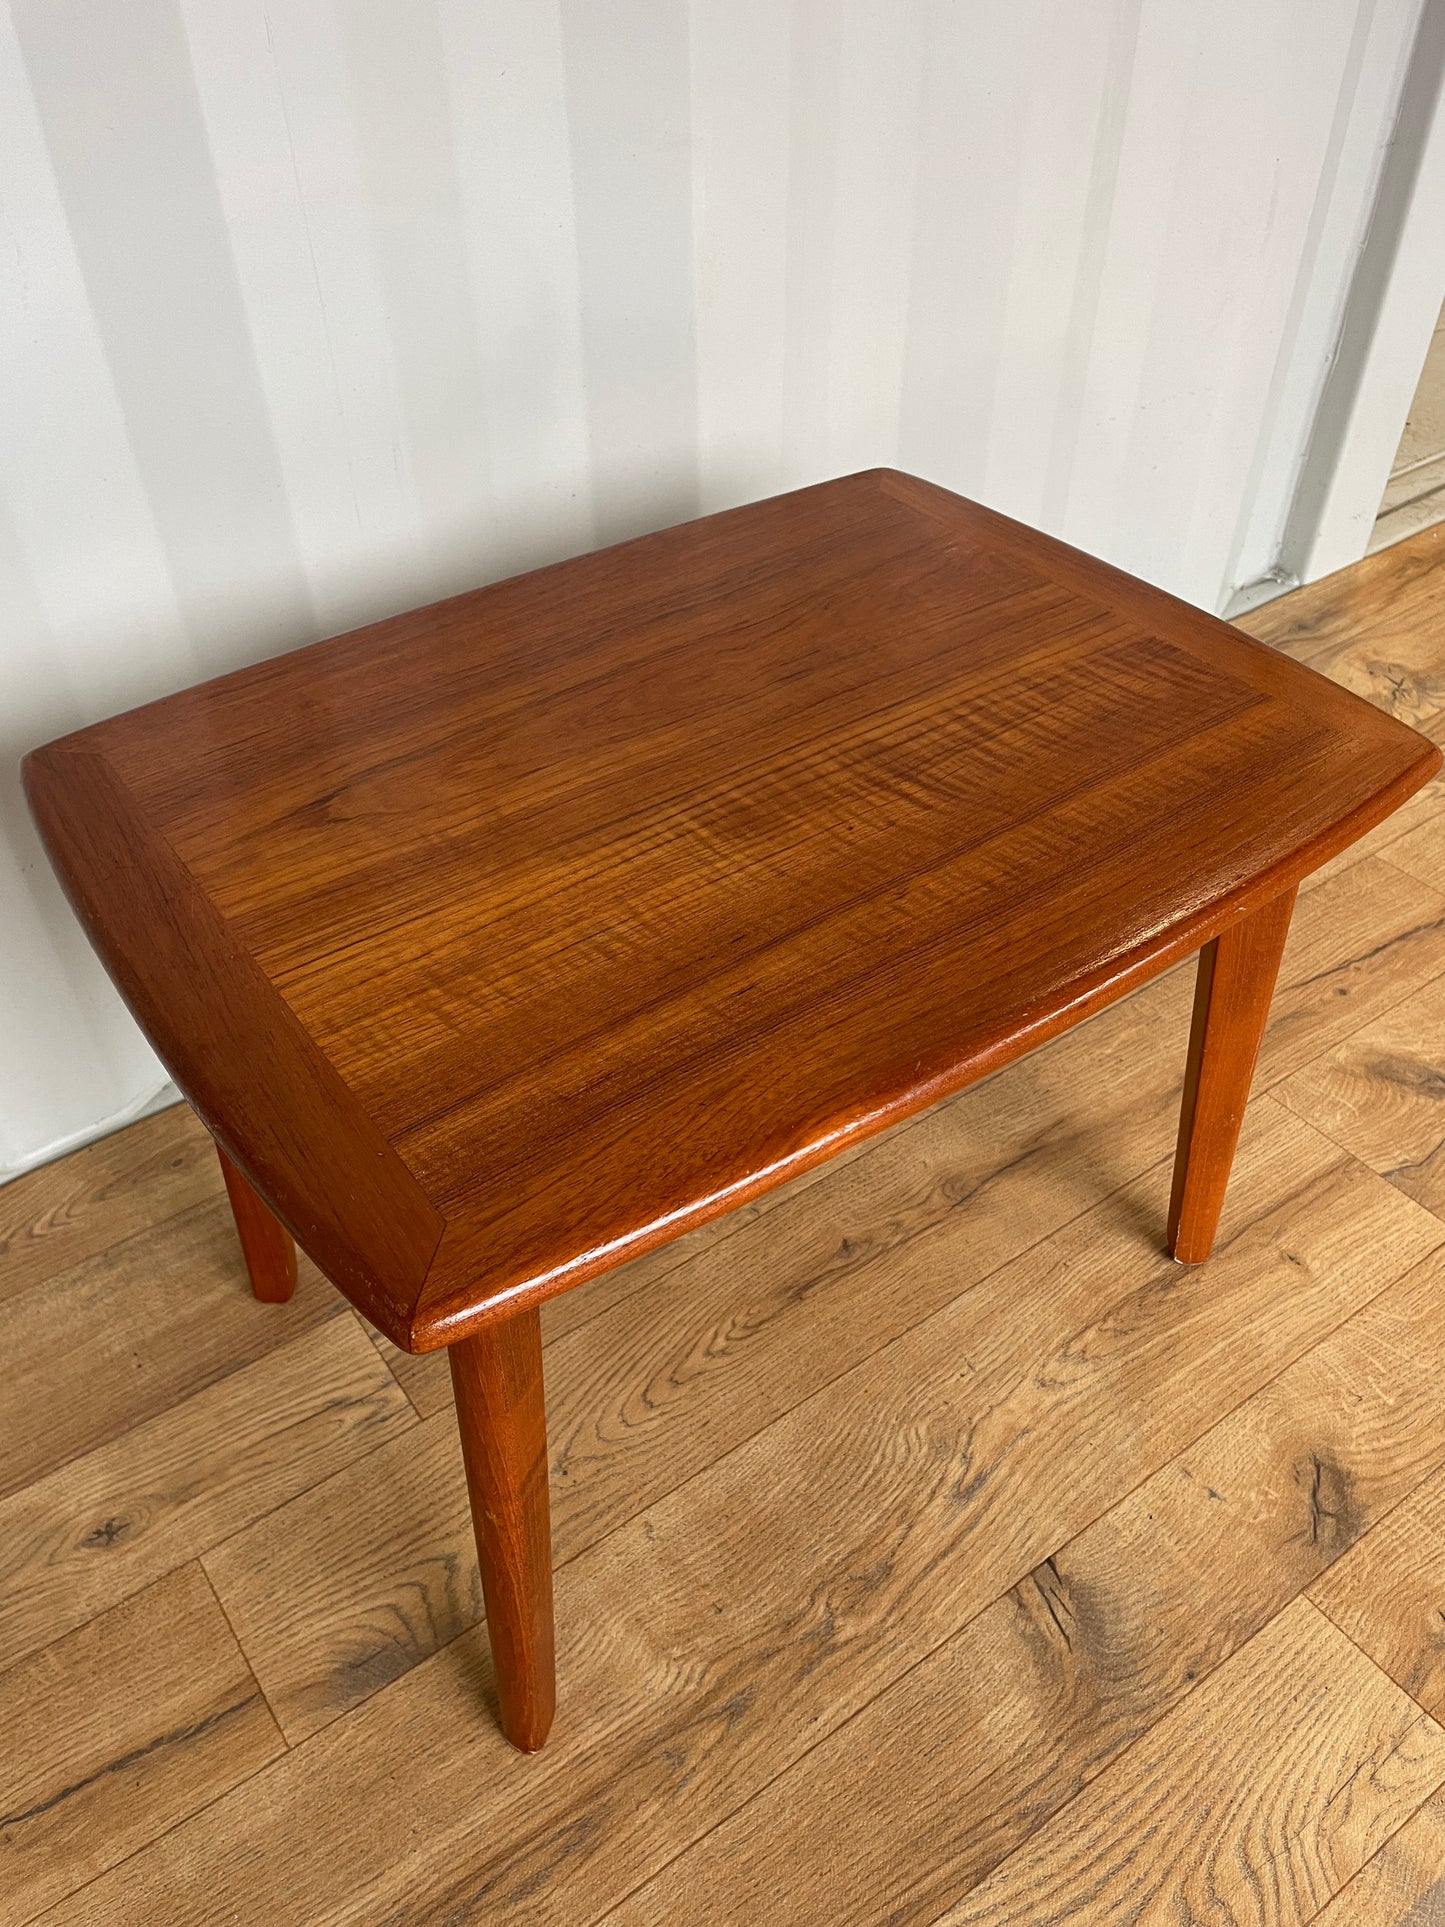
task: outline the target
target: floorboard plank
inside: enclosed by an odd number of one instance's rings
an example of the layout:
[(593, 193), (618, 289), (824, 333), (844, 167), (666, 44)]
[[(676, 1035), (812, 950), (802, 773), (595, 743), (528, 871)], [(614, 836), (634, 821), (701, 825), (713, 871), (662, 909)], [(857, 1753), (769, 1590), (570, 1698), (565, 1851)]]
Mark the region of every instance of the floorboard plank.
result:
[[(1141, 1170), (1172, 1145), (1193, 975), (1187, 965), (1010, 1069), (903, 1128), (767, 1214), (743, 1219), (674, 1269), (660, 1269), (569, 1330), (545, 1321), (555, 1554), (565, 1561), (883, 1343)], [(290, 1740), (304, 1738), (477, 1622), (482, 1607), (444, 1366), (418, 1359), (396, 1369), (431, 1428), (273, 1515), (207, 1563)], [(1431, 968), (1445, 969), (1445, 902), (1376, 862), (1322, 890), (1298, 911), (1261, 1078), (1313, 1055)]]
[(923, 1927), (968, 1891), (1425, 1478), (1445, 1463), (1445, 1411), (1437, 1392), (1445, 1367), (1445, 1322), (1438, 1317), (1445, 1253), (1435, 1253), (1217, 1424), (664, 1871), (607, 1920), (610, 1927), (689, 1919), (845, 1921), (852, 1927)]
[(346, 1312), (198, 1392), (165, 1412), (0, 1500), (0, 1667), (4, 1667), (203, 1552), (297, 1493), (415, 1424), (414, 1415), (353, 1317)]
[(549, 1748), (523, 1763), (477, 1714), (477, 1681), (489, 1678), (483, 1640), (467, 1633), (224, 1800), (118, 1869), (92, 1892), (110, 1922), (273, 1921), (284, 1907), (341, 1921), (580, 1922), (604, 1912), (967, 1622), (1232, 1406), (1271, 1379), (1440, 1243), (1439, 1223), (1273, 1103), (1248, 1118), (1219, 1257), (1196, 1271), (1171, 1266), (1152, 1246), (1167, 1180), (1167, 1162), (893, 1343), (558, 1572), (561, 1707)]
[(1431, 886), (1438, 888), (1445, 877), (1445, 813), (1435, 812), (1405, 826), (1400, 837), (1391, 841), (1383, 853), (1388, 861)]
[(1395, 1006), (1420, 987), (1445, 974), (1445, 889), (1431, 889), (1382, 858), (1366, 858), (1299, 897), (1254, 1078), (1256, 1090), (1268, 1089)]
[(0, 1924), (17, 1927), (246, 1778), (284, 1749), (281, 1737), (200, 1568), (189, 1564), (0, 1676)]
[(295, 1297), (286, 1305), (259, 1304), (251, 1294), (227, 1203), (220, 1196), (191, 1208), (0, 1305), (0, 1355), (24, 1361), (24, 1370), (10, 1376), (0, 1408), (0, 1495), (11, 1492), (152, 1417), (195, 1391), (346, 1310), (344, 1302), (308, 1261), (302, 1263)]
[(1182, 1920), (1248, 1921), (1262, 1927), (1303, 1927), (1445, 1779), (1445, 1733), (1303, 1599), (1287, 1608), (959, 1904), (938, 1917), (936, 1927), (1059, 1927), (1087, 1919), (1093, 1927), (1170, 1927)]
[(1408, 722), (1419, 723), (1445, 710), (1445, 631), (1440, 620), (1445, 549), (1445, 529), (1437, 525), (1329, 577), (1269, 603), (1237, 619), (1237, 626), (1316, 668)]
[(178, 1103), (0, 1187), (0, 1299), (15, 1296), (139, 1232), (149, 1231), (167, 1218), (220, 1194), (222, 1181), (212, 1141), (188, 1105)]
[[(763, 1219), (752, 1218), (570, 1332), (545, 1324), (555, 1556), (567, 1560), (874, 1350), (1158, 1158), (1172, 1143), (1191, 986), (1187, 972), (1169, 978), (994, 1080), (932, 1111)], [(269, 1516), (206, 1562), (291, 1742), (316, 1729), (475, 1623), (483, 1611), (449, 1389), (427, 1427)]]
[(1275, 1087), (1281, 1101), (1421, 1204), (1445, 1218), (1445, 976), (1430, 983)]
[(1445, 1472), (1436, 1472), (1352, 1550), (1348, 1558), (1312, 1588), (1311, 1596), (1324, 1612), (1406, 1691), (1437, 1716), (1445, 1712)]
[(1445, 1798), (1438, 1795), (1427, 1801), (1401, 1829), (1392, 1835), (1346, 1887), (1314, 1917), (1313, 1927), (1439, 1927), (1445, 1920)]

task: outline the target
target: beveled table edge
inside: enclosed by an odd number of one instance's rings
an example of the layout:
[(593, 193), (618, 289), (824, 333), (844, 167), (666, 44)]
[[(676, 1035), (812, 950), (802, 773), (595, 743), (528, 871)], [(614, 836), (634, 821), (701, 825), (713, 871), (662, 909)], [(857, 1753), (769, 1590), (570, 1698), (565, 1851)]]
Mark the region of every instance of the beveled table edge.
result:
[[(438, 1350), (523, 1307), (535, 1305), (724, 1213), (978, 1080), (1143, 984), (1318, 868), (1379, 823), (1441, 769), (1442, 753), (1429, 739), (1313, 671), (1213, 617), (1076, 549), (1050, 541), (1080, 593), (1108, 597), (1125, 584), (1135, 620), (1158, 616), (1263, 664), (1276, 657), (1282, 677), (1306, 675), (1331, 692), (1331, 707), (1362, 712), (1417, 742), (1419, 753), (1396, 777), (1266, 869), (1219, 892), (1017, 1016), (1010, 1028), (770, 1163), (629, 1232), (492, 1291), (480, 1290), (470, 1230), (448, 1223), (158, 828), (147, 819), (96, 739), (120, 717), (83, 728), (29, 753), (21, 768), (27, 799), (66, 894), (116, 986), (178, 1086), (213, 1135), (318, 1265), (389, 1339), (410, 1351)], [(879, 468), (813, 487), (870, 484), (946, 526), (973, 519), (1016, 551), (1038, 532), (903, 472)], [(99, 914), (104, 880), (122, 867), (130, 872), (126, 918)], [(395, 616), (347, 634), (359, 638), (408, 618)], [(211, 681), (251, 676), (267, 667), (260, 662)], [(92, 800), (83, 816), (72, 805), (82, 793)]]

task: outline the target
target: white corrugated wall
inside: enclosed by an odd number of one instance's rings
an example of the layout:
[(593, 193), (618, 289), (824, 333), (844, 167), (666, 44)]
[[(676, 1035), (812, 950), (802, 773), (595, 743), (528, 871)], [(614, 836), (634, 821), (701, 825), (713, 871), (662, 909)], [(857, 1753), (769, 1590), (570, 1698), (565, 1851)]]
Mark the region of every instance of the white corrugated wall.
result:
[(4, 777), (0, 890), (0, 1167), (16, 1168), (142, 1103), (162, 1076), (74, 930), (23, 814), (14, 763), (32, 742), (235, 664), (596, 543), (859, 466), (894, 462), (986, 500), (1212, 607), (1269, 564), (1364, 225), (1420, 3), (1413, 0), (636, 0), (14, 0), (0, 30), (0, 715)]

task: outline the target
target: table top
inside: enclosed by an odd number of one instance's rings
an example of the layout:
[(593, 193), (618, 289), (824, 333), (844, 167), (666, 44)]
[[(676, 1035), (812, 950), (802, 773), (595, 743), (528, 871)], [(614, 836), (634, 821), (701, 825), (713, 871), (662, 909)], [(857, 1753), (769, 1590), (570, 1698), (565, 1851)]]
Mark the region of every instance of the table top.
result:
[(1428, 741), (1325, 679), (1156, 589), (937, 487), (876, 470), (711, 517), (514, 579), (262, 663), (68, 736), (27, 759), (26, 788), (50, 852), (93, 942), (182, 1091), (319, 1265), (398, 1343), (427, 1350), (679, 1233), (996, 1067), (1185, 954), (1340, 850), (1430, 777), (1441, 759)]

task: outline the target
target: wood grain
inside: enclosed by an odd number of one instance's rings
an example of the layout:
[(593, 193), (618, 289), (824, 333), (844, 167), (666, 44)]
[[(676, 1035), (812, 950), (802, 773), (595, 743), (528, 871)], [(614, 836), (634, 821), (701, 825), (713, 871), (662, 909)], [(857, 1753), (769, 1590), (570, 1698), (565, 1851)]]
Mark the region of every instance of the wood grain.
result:
[[(11, 1492), (312, 1328), (345, 1313), (313, 1267), (304, 1268), (295, 1298), (285, 1306), (264, 1306), (251, 1298), (226, 1201), (223, 1196), (171, 1217), (151, 1235), (127, 1240), (21, 1295), (0, 1301), (0, 1345), (7, 1357), (25, 1359), (25, 1371), (12, 1377), (0, 1406), (0, 1494)], [(79, 1355), (87, 1360), (83, 1378), (75, 1370)]]
[(188, 1105), (176, 1104), (63, 1158), (0, 1186), (0, 1297), (12, 1297), (219, 1193), (220, 1183), (210, 1139)]
[(524, 1753), (540, 1749), (552, 1725), (556, 1699), (547, 1438), (539, 1312), (530, 1307), (452, 1347), (449, 1355), (502, 1727), (511, 1743)]
[(1318, 1605), (1405, 1690), (1433, 1713), (1445, 1711), (1445, 1545), (1445, 1478), (1437, 1471), (1427, 1478), (1346, 1560), (1311, 1592)]
[[(289, 1743), (294, 1744), (333, 1721), (482, 1620), (484, 1607), (456, 1424), (449, 1408), (340, 1472), (334, 1472), (262, 1515), (206, 1554), (205, 1565)], [(574, 1549), (559, 1527), (555, 1554), (562, 1560)]]
[(218, 1144), (217, 1153), (254, 1296), (264, 1303), (286, 1303), (293, 1294), (297, 1278), (297, 1261), (294, 1240)]
[[(1445, 1779), (1445, 1731), (1381, 1676), (1307, 1601), (1296, 1601), (969, 1896), (939, 1918), (938, 1927), (1056, 1927), (1079, 1920), (1156, 1927), (1190, 1918), (1250, 1919), (1266, 1927), (1302, 1927)], [(1122, 1830), (1116, 1821), (1122, 1789), (1130, 1788), (1131, 1820)]]
[(34, 753), (26, 761), (26, 794), (73, 907), (128, 1004), (212, 1136), (327, 1275), (347, 1291), (375, 1323), (395, 1336), (407, 1331), (411, 1302), (436, 1247), (442, 1224), (415, 1181), (164, 837), (144, 821), (111, 764), (90, 750), (73, 747)]
[(1445, 976), (1434, 980), (1275, 1087), (1282, 1101), (1420, 1203), (1445, 1218)]
[(284, 1749), (281, 1738), (202, 1573), (193, 1565), (183, 1567), (0, 1676), (0, 1923), (16, 1927), (122, 1859), (132, 1850), (239, 1783)]
[(77, 733), (27, 760), (27, 788), (43, 834), (93, 941), (198, 1111), (264, 1198), (372, 1322), (406, 1350), (435, 1348), (660, 1243), (1005, 1063), (1214, 937), (1372, 828), (1440, 767), (1437, 748), (1298, 664), (1101, 563), (925, 483), (878, 470), (701, 520), (276, 659)]
[(279, 1347), (0, 1500), (0, 1667), (62, 1634), (223, 1540), (413, 1424), (410, 1408), (352, 1318), (345, 1314)]
[[(205, 1543), (244, 1643), (270, 1663), (301, 1747), (149, 1846), (184, 1811), (127, 1780), (127, 1800), (88, 1808), (84, 1848), (51, 1858), (45, 1900), (110, 1867), (56, 1914), (70, 1921), (392, 1920), (589, 1920), (638, 1889), (619, 1917), (933, 1921), (1114, 1762), (1118, 1828), (1136, 1818), (1128, 1750), (1306, 1584), (1336, 1584), (1384, 1659), (1432, 1693), (1433, 1507), (1441, 1480), (1439, 1252), (1379, 1291), (1400, 1253), (1428, 1249), (1430, 1221), (1255, 1102), (1220, 1257), (1244, 1352), (1268, 1379), (1231, 1412), (1238, 1358), (1200, 1296), (1136, 1267), (1158, 1235), (1190, 987), (1182, 969), (913, 1123), (545, 1305), (558, 1483), (559, 1586), (579, 1727), (533, 1763), (508, 1754), (482, 1712), (491, 1681), (454, 1432), (411, 1417), (346, 1318), (233, 1353), (181, 1319), (159, 1342), (198, 1351), (201, 1382), (136, 1350), (149, 1261), (174, 1283), (196, 1270), (207, 1315), (244, 1340), (245, 1284), (219, 1210), (212, 1217), (222, 1264), (167, 1221), (201, 1203), (142, 1126), (1, 1192), (0, 1296), (47, 1314), (57, 1275), (117, 1245), (89, 1319), (66, 1321), (40, 1366), (67, 1453), (92, 1378), (108, 1438), (0, 1506), (5, 1543), (22, 1545), (27, 1645), (53, 1637), (62, 1717), (22, 1769), (25, 1804), (46, 1798), (56, 1752), (84, 1727), (98, 1760), (120, 1757), (137, 1696), (99, 1686), (73, 1617), (103, 1610), (105, 1676), (146, 1683), (148, 1582)], [(1261, 1083), (1291, 1104), (1319, 1053), (1351, 1063), (1351, 1031), (1430, 1061), (1440, 880), (1422, 836), (1412, 871), (1394, 848), (1436, 816), (1434, 785), (1302, 892)], [(1428, 1917), (1441, 1854), (1434, 1801), (1390, 1837), (1320, 1916), (1353, 1927)], [(1419, 1157), (1420, 1104), (1393, 1105), (1360, 1085), (1360, 1151), (1382, 1166)], [(1427, 679), (1445, 641), (1422, 575), (1401, 643), (1364, 653)], [(423, 1408), (450, 1398), (445, 1364), (381, 1345)], [(1069, 1537), (1086, 1506), (1113, 1451), (1143, 1480)], [(321, 855), (330, 836), (370, 834), (363, 814), (289, 823)], [(1009, 1535), (1010, 1508), (1063, 1538), (1033, 1560)], [(930, 1494), (934, 1451), (955, 1476), (952, 1513)], [(993, 1450), (1011, 1416), (1024, 1433), (1015, 1458)], [(905, 1333), (928, 1313), (941, 1357)], [(941, 1359), (967, 1362), (939, 1406)], [(128, 1530), (77, 1543), (122, 1515)]]
[(1365, 858), (1298, 899), (1255, 1075), (1255, 1088), (1264, 1091), (1405, 998), (1411, 991), (1445, 973), (1445, 889), (1431, 888), (1380, 858)]
[[(1264, 1625), (1445, 1458), (1438, 1383), (1445, 1360), (1445, 1330), (1437, 1314), (1445, 1256), (1436, 1252), (1221, 1420), (813, 1749), (608, 1916), (608, 1927), (697, 1918), (847, 1921), (853, 1927), (924, 1927), (963, 1896)], [(1133, 1812), (1132, 1794), (1119, 1801), (1121, 1819)]]
[(1445, 651), (1440, 622), (1440, 568), (1445, 539), (1439, 527), (1428, 529), (1350, 567), (1238, 618), (1238, 627), (1318, 669), (1384, 709), (1416, 724), (1445, 712)]
[(1432, 1927), (1445, 1918), (1445, 1798), (1435, 1795), (1387, 1841), (1337, 1896), (1315, 1918), (1313, 1927)]
[[(642, 1282), (578, 1325), (563, 1322), (617, 1271), (543, 1306), (552, 1456), (554, 1542), (558, 1561), (569, 1559), (884, 1343), (1162, 1158), (1171, 1144), (1190, 992), (1186, 974), (1176, 973), (876, 1143), (865, 1157), (834, 1165), (770, 1207), (714, 1222), (690, 1258), (667, 1270), (657, 1252), (637, 1262)], [(481, 1612), (445, 1364), (435, 1422), (260, 1520), (207, 1562), (289, 1740), (302, 1738), (473, 1625)], [(441, 1359), (405, 1357), (408, 1385)]]
[[(933, 1649), (1233, 1404), (1275, 1375), (1439, 1242), (1439, 1223), (1272, 1105), (1247, 1120), (1219, 1253), (1207, 1273), (1175, 1268), (1139, 1230), (1161, 1214), (1167, 1164), (874, 1356), (557, 1572), (559, 1646), (573, 1719), (527, 1767), (476, 1717), (476, 1680), (486, 1681), (485, 1641), (466, 1634), (225, 1800), (142, 1853), (91, 1892), (117, 1922), (181, 1920), (203, 1892), (206, 1920), (264, 1920), (282, 1904), (369, 1922), (411, 1919), (574, 1921), (603, 1912)], [(387, 1760), (408, 1758), (407, 1801), (398, 1804)], [(310, 1818), (304, 1845), (287, 1821), (301, 1802)]]
[(1222, 933), (1200, 952), (1166, 1237), (1169, 1253), (1180, 1263), (1202, 1263), (1211, 1252), (1295, 899), (1290, 890)]

